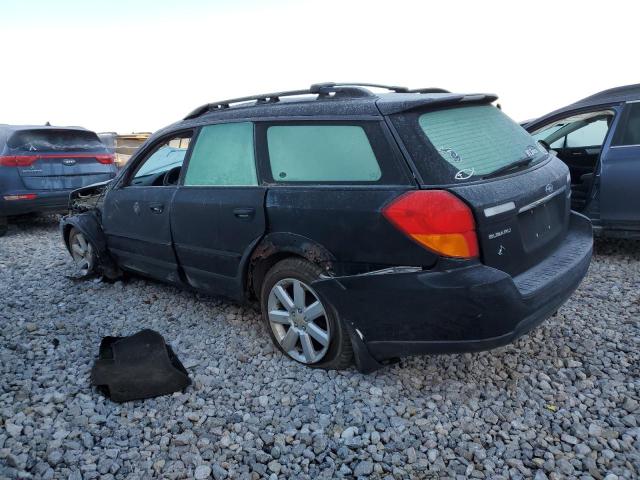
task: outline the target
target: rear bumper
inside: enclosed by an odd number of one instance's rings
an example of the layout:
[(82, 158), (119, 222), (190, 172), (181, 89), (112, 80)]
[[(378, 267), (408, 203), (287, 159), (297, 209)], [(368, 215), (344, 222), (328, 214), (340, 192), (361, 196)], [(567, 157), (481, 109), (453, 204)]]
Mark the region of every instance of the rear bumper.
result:
[(592, 231), (590, 221), (585, 217), (572, 211), (568, 233), (564, 242), (544, 260), (524, 273), (513, 277), (502, 271), (477, 263), (467, 267), (447, 270), (397, 273), (368, 274), (319, 280), (312, 285), (336, 310), (352, 332), (352, 339), (359, 344), (355, 349), (358, 354), (369, 355), (377, 361), (416, 354), (466, 352), (486, 350), (507, 344), (526, 333), (554, 313), (568, 298), (578, 286), (588, 270), (592, 252)]
[[(44, 211), (66, 211), (68, 208), (70, 193), (74, 190), (61, 190), (59, 191), (30, 191), (24, 193), (34, 193), (38, 196), (32, 200), (4, 200), (4, 195), (10, 195), (10, 193), (4, 193), (0, 194), (0, 217), (12, 216)], [(19, 191), (17, 194), (23, 193)]]

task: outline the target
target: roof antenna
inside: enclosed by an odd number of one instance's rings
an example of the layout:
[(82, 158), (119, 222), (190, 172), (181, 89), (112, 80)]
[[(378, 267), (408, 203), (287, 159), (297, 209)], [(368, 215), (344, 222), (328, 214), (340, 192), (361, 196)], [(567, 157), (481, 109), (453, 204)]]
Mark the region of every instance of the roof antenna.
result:
[(50, 122), (48, 120), (45, 124), (45, 126), (51, 126)]

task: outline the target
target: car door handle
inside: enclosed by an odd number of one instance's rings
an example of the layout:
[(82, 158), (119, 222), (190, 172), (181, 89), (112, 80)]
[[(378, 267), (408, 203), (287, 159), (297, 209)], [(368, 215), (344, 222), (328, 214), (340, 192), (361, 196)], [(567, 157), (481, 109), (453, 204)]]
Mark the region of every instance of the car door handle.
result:
[(256, 209), (248, 207), (250, 208), (235, 208), (233, 211), (234, 215), (238, 218), (243, 219), (248, 219), (252, 218), (255, 214), (255, 210)]
[(160, 214), (163, 213), (164, 209), (164, 205), (160, 204), (151, 204), (149, 207), (152, 213), (156, 214)]

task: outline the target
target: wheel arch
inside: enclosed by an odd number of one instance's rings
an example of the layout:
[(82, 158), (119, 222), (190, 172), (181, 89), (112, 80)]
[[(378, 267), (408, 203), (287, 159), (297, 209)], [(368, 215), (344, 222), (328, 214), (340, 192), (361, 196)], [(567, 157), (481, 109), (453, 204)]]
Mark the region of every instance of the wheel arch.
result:
[(266, 235), (254, 248), (247, 263), (245, 278), (245, 290), (249, 298), (259, 298), (261, 286), (265, 276), (269, 269), (282, 260), (292, 257), (299, 257), (319, 266), (324, 272), (331, 273), (336, 258), (325, 247), (306, 237), (296, 234), (288, 233), (271, 233)]
[(118, 270), (117, 266), (107, 249), (106, 237), (102, 229), (99, 214), (95, 211), (90, 211), (79, 214), (71, 215), (62, 218), (60, 224), (61, 232), (65, 246), (70, 254), (71, 252), (69, 242), (70, 232), (73, 227), (83, 233), (94, 246), (96, 251), (99, 267), (105, 275), (117, 274)]

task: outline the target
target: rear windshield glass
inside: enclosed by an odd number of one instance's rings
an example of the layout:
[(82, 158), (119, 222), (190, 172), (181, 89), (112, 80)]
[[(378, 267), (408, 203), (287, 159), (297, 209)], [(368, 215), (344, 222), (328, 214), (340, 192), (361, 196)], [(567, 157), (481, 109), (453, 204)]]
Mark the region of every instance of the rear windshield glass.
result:
[(478, 105), (474, 106), (457, 107), (415, 114), (400, 120), (406, 136), (411, 137), (411, 129), (414, 134), (412, 138), (407, 139), (418, 167), (428, 183), (456, 183), (476, 180), (504, 169), (514, 163), (530, 161), (529, 166), (546, 158), (546, 150), (519, 125), (492, 105)]
[(7, 143), (9, 148), (16, 150), (33, 152), (42, 151), (93, 151), (106, 149), (104, 145), (95, 133), (90, 131), (66, 130), (23, 130), (14, 133), (9, 139)]

